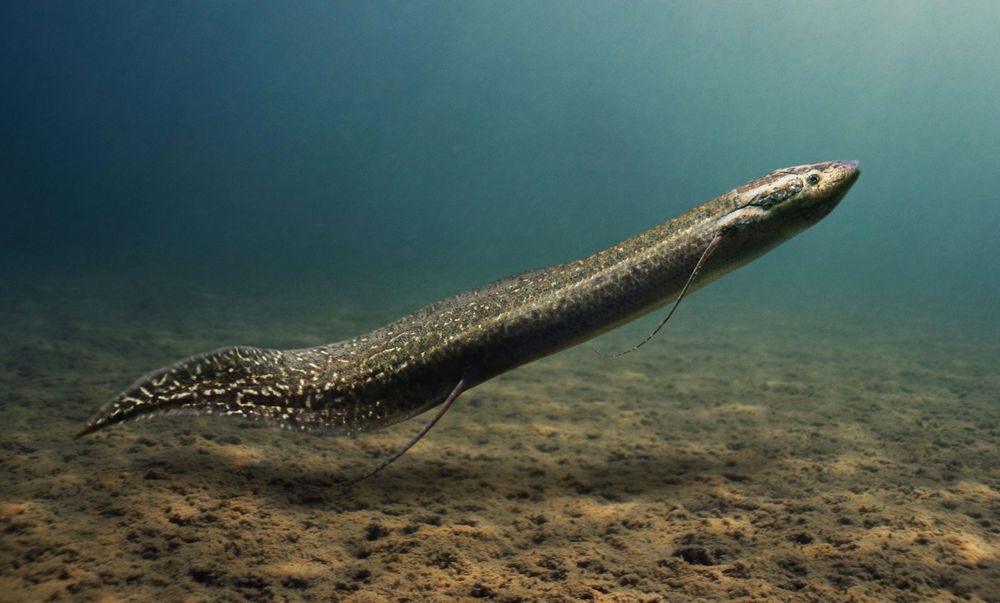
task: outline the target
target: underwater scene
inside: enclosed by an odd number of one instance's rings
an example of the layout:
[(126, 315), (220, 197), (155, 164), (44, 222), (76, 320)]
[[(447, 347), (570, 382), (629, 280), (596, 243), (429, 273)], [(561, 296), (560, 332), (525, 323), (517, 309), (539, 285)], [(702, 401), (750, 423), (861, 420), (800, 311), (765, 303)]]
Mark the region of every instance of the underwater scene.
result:
[[(1000, 4), (991, 1), (657, 2), (479, 0), (470, 2), (0, 2), (0, 531), (0, 601), (642, 601), (1000, 601), (1000, 35)], [(395, 462), (360, 480), (421, 434), (429, 431)]]

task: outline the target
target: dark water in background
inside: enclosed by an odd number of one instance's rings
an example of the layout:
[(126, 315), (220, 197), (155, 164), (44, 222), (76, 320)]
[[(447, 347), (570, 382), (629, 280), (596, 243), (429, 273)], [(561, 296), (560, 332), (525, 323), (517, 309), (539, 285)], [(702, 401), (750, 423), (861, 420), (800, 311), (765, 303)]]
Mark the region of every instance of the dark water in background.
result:
[[(506, 600), (835, 601), (1000, 600), (1000, 325), (1000, 197), (1000, 2), (358, 2), (0, 2), (0, 599), (21, 600), (425, 600), (429, 596)], [(467, 394), (420, 445), (387, 471), (345, 494), (335, 483), (358, 474), (411, 438), (421, 419), (355, 438), (310, 437), (202, 416), (116, 427), (91, 438), (70, 439), (96, 410), (139, 374), (189, 354), (231, 344), (300, 348), (354, 336), (426, 303), (517, 271), (583, 256), (646, 229), (774, 168), (829, 159), (860, 159), (864, 173), (838, 209), (814, 228), (691, 297), (660, 336), (639, 353), (609, 361), (581, 346), (512, 372)], [(663, 310), (594, 344), (607, 351), (626, 349), (656, 325)]]
[(906, 2), (604, 3), (595, 2), (349, 3), (3, 3), (0, 15), (0, 201), (0, 266), (15, 298), (76, 286), (63, 303), (117, 289), (156, 300), (166, 291), (288, 302), (304, 291), (347, 305), (375, 305), (373, 324), (418, 305), (513, 272), (581, 256), (643, 230), (764, 172), (781, 166), (830, 159), (861, 159), (864, 175), (837, 212), (811, 231), (698, 295), (703, 301), (831, 314), (830, 320), (906, 320), (910, 316), (970, 333), (994, 333), (1000, 290), (1000, 213), (996, 180), (1000, 157), (1000, 7), (994, 2)]

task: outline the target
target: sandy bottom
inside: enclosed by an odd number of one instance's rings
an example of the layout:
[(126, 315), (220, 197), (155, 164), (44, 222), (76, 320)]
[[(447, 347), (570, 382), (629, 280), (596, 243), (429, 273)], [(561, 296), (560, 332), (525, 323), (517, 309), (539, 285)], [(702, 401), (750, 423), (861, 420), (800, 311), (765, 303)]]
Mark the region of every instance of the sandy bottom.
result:
[[(665, 333), (639, 353), (609, 361), (582, 346), (510, 373), (467, 393), (423, 443), (378, 477), (344, 492), (335, 485), (397, 448), (421, 425), (419, 420), (355, 439), (316, 437), (211, 418), (167, 418), (121, 426), (77, 442), (70, 437), (100, 405), (139, 374), (188, 354), (231, 342), (302, 347), (349, 335), (384, 318), (337, 307), (333, 300), (276, 308), (262, 302), (174, 296), (115, 295), (113, 301), (42, 288), (4, 300), (0, 357), (0, 600), (275, 601), (414, 601), (468, 599), (503, 601), (699, 601), (706, 600), (905, 601), (1000, 600), (1000, 342), (900, 317), (892, 326), (765, 312), (733, 312), (691, 299)], [(604, 349), (622, 349), (643, 336), (642, 326), (598, 340)]]

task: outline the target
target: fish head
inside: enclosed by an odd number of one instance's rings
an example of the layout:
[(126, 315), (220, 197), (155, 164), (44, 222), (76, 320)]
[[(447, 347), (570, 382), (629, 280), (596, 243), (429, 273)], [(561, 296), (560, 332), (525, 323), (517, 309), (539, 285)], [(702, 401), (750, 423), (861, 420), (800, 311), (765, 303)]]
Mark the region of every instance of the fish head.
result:
[(738, 188), (731, 192), (732, 209), (719, 220), (719, 229), (724, 234), (742, 230), (746, 236), (770, 238), (777, 237), (776, 243), (791, 237), (827, 216), (843, 198), (860, 175), (859, 161), (832, 161), (795, 166), (776, 170)]

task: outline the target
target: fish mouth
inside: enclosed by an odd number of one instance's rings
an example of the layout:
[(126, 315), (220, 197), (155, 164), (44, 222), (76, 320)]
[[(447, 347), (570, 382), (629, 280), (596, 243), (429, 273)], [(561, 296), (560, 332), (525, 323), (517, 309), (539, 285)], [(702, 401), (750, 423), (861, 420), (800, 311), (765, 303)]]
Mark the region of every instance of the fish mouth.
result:
[(827, 165), (835, 165), (837, 169), (831, 170), (831, 180), (815, 201), (811, 205), (811, 219), (816, 222), (830, 213), (837, 206), (860, 176), (860, 162), (856, 160), (843, 160), (839, 161), (831, 161)]
[(846, 186), (850, 186), (857, 180), (861, 172), (859, 160), (843, 160), (835, 162), (842, 168), (840, 177), (837, 179)]
[(838, 160), (815, 164), (822, 171), (826, 173), (827, 182), (819, 187), (818, 194), (815, 198), (816, 202), (821, 205), (828, 205), (830, 210), (843, 198), (860, 176), (861, 170), (859, 160)]

